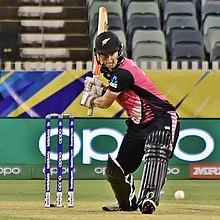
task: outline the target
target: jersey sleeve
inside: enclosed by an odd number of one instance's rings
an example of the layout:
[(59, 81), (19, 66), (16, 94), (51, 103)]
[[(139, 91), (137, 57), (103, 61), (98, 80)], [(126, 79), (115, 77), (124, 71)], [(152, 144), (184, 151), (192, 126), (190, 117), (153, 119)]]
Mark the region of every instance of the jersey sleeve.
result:
[(125, 91), (131, 88), (134, 83), (134, 80), (132, 74), (128, 71), (124, 69), (120, 69), (120, 68), (115, 71), (115, 72), (112, 76), (110, 80), (109, 86), (109, 90), (113, 92), (120, 92)]

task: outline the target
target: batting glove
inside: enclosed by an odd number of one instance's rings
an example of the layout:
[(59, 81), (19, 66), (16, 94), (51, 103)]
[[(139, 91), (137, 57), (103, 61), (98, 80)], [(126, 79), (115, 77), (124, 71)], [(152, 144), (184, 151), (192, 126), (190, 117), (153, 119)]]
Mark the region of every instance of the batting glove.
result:
[(96, 85), (101, 87), (105, 86), (104, 83), (100, 81), (97, 77), (86, 77), (84, 83), (85, 87), (88, 86)]
[(82, 96), (80, 104), (83, 106), (87, 107), (91, 108), (89, 107), (94, 107), (94, 103), (93, 103), (96, 98), (95, 96), (88, 92), (84, 92)]
[(91, 93), (96, 97), (100, 97), (104, 95), (107, 89), (107, 87), (103, 87), (105, 86), (101, 87), (97, 85), (92, 85), (91, 89)]

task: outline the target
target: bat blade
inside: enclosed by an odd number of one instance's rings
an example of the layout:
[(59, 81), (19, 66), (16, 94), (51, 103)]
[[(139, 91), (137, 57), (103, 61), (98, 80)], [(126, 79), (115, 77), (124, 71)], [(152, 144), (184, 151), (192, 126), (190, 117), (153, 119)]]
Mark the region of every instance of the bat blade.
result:
[(98, 33), (96, 34), (100, 35), (99, 34), (108, 30), (108, 16), (107, 9), (104, 7), (100, 7), (99, 9), (99, 13), (98, 28)]
[[(106, 8), (104, 7), (100, 7), (99, 9), (98, 26), (97, 36), (101, 33), (107, 31), (108, 29), (108, 13)], [(98, 77), (100, 74), (101, 66), (97, 64), (96, 57), (94, 57), (93, 62), (93, 77)], [(90, 116), (94, 115), (93, 114), (93, 108), (89, 108), (87, 115)]]
[[(108, 16), (107, 9), (104, 7), (100, 7), (99, 10), (98, 27), (97, 36), (101, 33), (107, 31), (108, 29)], [(95, 57), (94, 56), (93, 67), (93, 75), (99, 75), (100, 73), (100, 65), (98, 65)]]

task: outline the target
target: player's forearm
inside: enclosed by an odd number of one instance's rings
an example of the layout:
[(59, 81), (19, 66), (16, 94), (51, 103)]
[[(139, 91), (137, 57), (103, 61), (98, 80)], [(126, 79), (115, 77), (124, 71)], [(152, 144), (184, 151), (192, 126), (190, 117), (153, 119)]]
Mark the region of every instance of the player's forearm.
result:
[(103, 96), (99, 98), (96, 98), (94, 101), (94, 106), (96, 107), (105, 109), (111, 106), (111, 104), (107, 103), (104, 97)]
[(110, 107), (113, 103), (117, 97), (117, 95), (113, 94), (107, 89), (107, 90), (104, 95), (100, 97), (95, 99), (94, 102), (95, 107), (101, 108), (105, 109)]

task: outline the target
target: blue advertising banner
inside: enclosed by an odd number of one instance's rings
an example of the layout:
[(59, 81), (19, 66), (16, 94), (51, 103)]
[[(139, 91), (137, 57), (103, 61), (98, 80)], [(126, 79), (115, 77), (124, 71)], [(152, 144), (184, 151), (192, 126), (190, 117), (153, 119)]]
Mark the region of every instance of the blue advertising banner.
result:
[[(84, 90), (84, 79), (88, 76), (92, 76), (92, 72), (82, 71), (0, 71), (0, 114), (3, 117), (17, 117), (21, 118), (42, 117), (52, 112), (62, 113), (67, 112), (73, 114), (77, 117), (87, 117), (87, 108), (83, 107), (79, 104)], [(185, 70), (177, 71), (168, 70), (166, 71), (146, 71), (146, 73), (151, 79), (162, 93), (170, 100), (173, 105), (181, 104), (178, 109), (178, 113), (181, 118), (220, 118), (220, 101), (218, 93), (220, 78), (220, 73), (213, 71), (183, 71)], [(93, 117), (100, 118), (125, 118), (126, 114), (119, 104), (115, 103), (109, 109), (101, 109), (95, 108)], [(100, 76), (100, 80), (107, 83), (103, 76)], [(1, 100), (2, 95), (3, 100)]]

